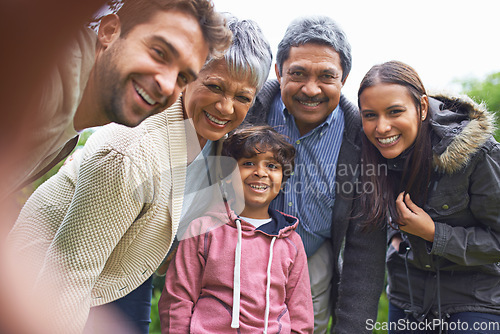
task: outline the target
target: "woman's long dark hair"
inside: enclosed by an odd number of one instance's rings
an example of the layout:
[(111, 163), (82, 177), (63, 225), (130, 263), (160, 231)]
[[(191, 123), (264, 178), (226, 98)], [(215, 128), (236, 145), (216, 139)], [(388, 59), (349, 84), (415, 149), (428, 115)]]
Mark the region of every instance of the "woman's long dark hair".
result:
[[(366, 192), (361, 195), (361, 203), (366, 227), (383, 227), (388, 221), (392, 226), (399, 225), (399, 216), (396, 209), (395, 200), (398, 194), (402, 191), (410, 194), (413, 202), (421, 207), (425, 205), (432, 167), (432, 151), (429, 120), (429, 115), (423, 122), (421, 119), (422, 113), (421, 98), (426, 95), (426, 91), (416, 71), (411, 67), (399, 61), (392, 61), (373, 66), (364, 77), (358, 91), (358, 104), (360, 108), (360, 96), (365, 89), (380, 83), (401, 85), (407, 88), (417, 109), (418, 117), (418, 132), (414, 144), (403, 153), (406, 157), (402, 174), (388, 170), (386, 175), (362, 174), (360, 179), (366, 187), (362, 189), (372, 189), (374, 192)], [(362, 170), (369, 170), (369, 167), (377, 166), (388, 163), (376, 147), (371, 143), (363, 132), (362, 137)]]

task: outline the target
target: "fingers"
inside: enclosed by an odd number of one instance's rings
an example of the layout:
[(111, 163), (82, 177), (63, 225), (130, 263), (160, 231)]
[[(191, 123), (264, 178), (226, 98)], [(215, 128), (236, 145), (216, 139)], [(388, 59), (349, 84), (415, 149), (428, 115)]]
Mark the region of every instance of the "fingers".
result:
[(434, 240), (435, 226), (431, 217), (421, 208), (412, 201), (409, 194), (405, 194), (401, 191), (396, 200), (396, 208), (398, 212), (400, 220), (403, 224), (399, 229), (408, 233), (413, 234), (431, 242)]
[(411, 200), (410, 196), (411, 195), (407, 193), (405, 197), (404, 196), (404, 201), (407, 207), (414, 213), (416, 213), (420, 208)]
[(411, 211), (407, 204), (406, 203), (404, 197), (404, 192), (401, 192), (398, 196), (396, 200), (396, 208), (401, 218), (407, 215)]
[(412, 201), (409, 193), (404, 194), (404, 192), (401, 192), (398, 196), (396, 202), (397, 207), (406, 208), (413, 213), (417, 213), (422, 209)]

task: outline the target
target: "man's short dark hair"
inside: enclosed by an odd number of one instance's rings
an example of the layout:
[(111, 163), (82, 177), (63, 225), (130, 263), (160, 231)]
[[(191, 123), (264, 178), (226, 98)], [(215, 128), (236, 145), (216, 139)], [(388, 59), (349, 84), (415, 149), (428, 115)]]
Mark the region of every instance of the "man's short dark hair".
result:
[(279, 133), (271, 127), (266, 124), (261, 126), (248, 126), (237, 129), (229, 135), (223, 144), (222, 155), (231, 157), (237, 160), (244, 158), (250, 158), (260, 153), (268, 152), (272, 152), (275, 159), (282, 167), (283, 175), (282, 184), (288, 179), (294, 168), (294, 161), (296, 150), (287, 140), (285, 136)]
[(152, 15), (160, 11), (178, 10), (191, 15), (196, 18), (202, 31), (205, 40), (209, 46), (209, 50), (210, 54), (222, 54), (230, 44), (232, 35), (225, 25), (225, 20), (223, 16), (215, 11), (212, 0), (124, 0), (122, 7), (115, 13), (119, 16), (121, 24), (121, 36), (125, 36), (134, 26), (148, 21)]

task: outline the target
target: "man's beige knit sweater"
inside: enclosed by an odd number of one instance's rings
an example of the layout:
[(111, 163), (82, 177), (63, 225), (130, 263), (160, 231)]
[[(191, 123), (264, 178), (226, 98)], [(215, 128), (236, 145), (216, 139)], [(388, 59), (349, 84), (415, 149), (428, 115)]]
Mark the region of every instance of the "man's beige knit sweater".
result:
[(105, 126), (92, 135), (78, 156), (61, 168), (57, 174), (42, 185), (30, 198), (23, 209), (8, 239), (19, 257), (19, 264), (31, 271), (35, 288), (35, 296), (41, 297), (45, 306), (49, 317), (54, 317), (54, 333), (80, 333), (85, 323), (90, 307), (105, 304), (124, 296), (136, 288), (152, 275), (167, 254), (177, 229), (182, 207), (186, 168), (186, 142), (182, 107), (179, 99), (175, 104), (165, 111), (149, 118), (135, 128), (112, 124)]

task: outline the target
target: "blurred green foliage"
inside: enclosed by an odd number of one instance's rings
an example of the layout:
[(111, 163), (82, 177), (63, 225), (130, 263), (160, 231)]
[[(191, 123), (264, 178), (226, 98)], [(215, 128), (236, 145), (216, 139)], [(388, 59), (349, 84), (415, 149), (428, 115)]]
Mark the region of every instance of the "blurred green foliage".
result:
[[(484, 103), (489, 111), (495, 112), (497, 119), (500, 115), (500, 72), (489, 74), (485, 79), (482, 79), (473, 78), (457, 80), (460, 85), (461, 85), (463, 93), (469, 96), (479, 103)], [(500, 141), (500, 129), (497, 129), (495, 135), (496, 140)]]

